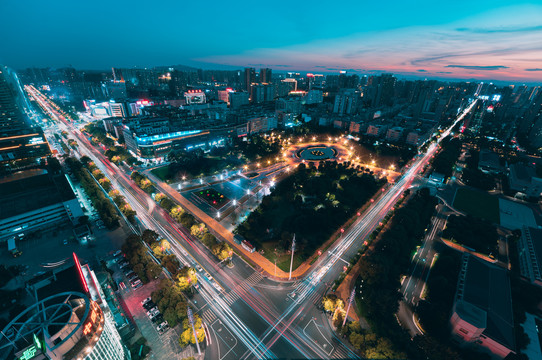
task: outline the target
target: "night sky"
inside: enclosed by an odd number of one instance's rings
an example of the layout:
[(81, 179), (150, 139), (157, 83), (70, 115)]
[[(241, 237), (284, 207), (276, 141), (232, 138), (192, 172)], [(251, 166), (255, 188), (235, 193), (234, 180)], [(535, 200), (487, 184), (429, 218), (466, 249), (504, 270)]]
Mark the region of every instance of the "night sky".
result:
[(179, 64), (207, 68), (233, 68), (266, 66), (278, 70), (293, 70), (326, 73), (344, 69), (362, 73), (378, 73), (384, 71), (407, 76), (491, 79), (527, 82), (542, 81), (542, 0), (534, 1), (468, 0), (432, 1), (368, 1), (306, 2), (306, 6), (294, 1), (143, 1), (0, 0), (0, 31), (2, 38), (0, 49), (0, 63), (19, 69), (29, 67), (60, 67), (70, 65), (80, 69), (105, 69), (115, 67), (150, 66)]

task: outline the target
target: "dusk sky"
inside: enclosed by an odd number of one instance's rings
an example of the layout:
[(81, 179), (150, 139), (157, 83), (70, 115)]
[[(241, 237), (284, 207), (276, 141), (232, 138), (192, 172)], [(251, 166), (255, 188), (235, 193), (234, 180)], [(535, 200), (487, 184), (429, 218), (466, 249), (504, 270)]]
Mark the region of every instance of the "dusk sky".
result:
[(0, 32), (3, 36), (0, 51), (0, 62), (17, 69), (29, 67), (59, 67), (71, 65), (79, 69), (105, 69), (115, 67), (149, 66), (181, 64), (209, 68), (227, 65), (237, 68), (266, 66), (278, 70), (312, 71), (326, 73), (345, 69), (367, 74), (385, 71), (407, 76), (506, 80), (531, 83), (542, 82), (542, 1), (464, 0), (444, 1), (352, 1), (330, 2), (320, 5), (316, 2), (274, 1), (116, 1), (31, 0), (25, 1), (6, 0), (0, 2)]

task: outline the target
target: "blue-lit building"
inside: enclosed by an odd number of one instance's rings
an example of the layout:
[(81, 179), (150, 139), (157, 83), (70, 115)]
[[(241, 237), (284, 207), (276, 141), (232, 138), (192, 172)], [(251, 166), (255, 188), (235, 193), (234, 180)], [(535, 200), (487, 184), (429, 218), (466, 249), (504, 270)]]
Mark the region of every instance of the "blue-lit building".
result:
[(140, 159), (162, 159), (171, 151), (175, 149), (180, 150), (190, 150), (198, 148), (206, 150), (214, 146), (223, 146), (230, 135), (235, 130), (230, 128), (208, 129), (201, 130), (197, 129), (167, 132), (159, 134), (150, 135), (136, 132), (128, 125), (124, 125), (124, 136), (127, 149)]

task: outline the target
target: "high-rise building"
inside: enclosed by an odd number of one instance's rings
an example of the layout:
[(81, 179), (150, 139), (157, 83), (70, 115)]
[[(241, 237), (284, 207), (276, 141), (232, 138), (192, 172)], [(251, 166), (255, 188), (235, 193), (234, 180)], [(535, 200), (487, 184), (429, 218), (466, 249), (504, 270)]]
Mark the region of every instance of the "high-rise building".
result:
[(21, 109), (20, 108), (18, 100), (18, 95), (15, 85), (14, 76), (8, 68), (4, 66), (0, 66), (0, 136), (18, 135), (24, 130), (28, 128), (28, 124), (26, 122)]
[(246, 105), (249, 104), (249, 93), (247, 92), (229, 92), (229, 98), (230, 108), (235, 109), (241, 107), (242, 105)]
[(259, 81), (262, 83), (271, 83), (272, 81), (272, 69), (268, 68), (261, 68), (260, 71), (259, 75), (260, 75)]
[(274, 98), (274, 86), (270, 84), (253, 84), (251, 88), (252, 96), (252, 102), (255, 103), (260, 103), (268, 101), (272, 101)]
[(16, 75), (4, 66), (0, 66), (0, 163), (14, 162), (20, 160), (35, 159), (47, 156), (50, 152), (49, 146), (43, 132), (38, 128), (32, 128), (21, 108), (25, 101)]
[(358, 105), (361, 98), (361, 92), (357, 90), (353, 89), (342, 89), (339, 94), (336, 95), (334, 105), (333, 112), (340, 114), (354, 114), (357, 110)]
[(254, 68), (245, 68), (244, 71), (243, 85), (245, 90), (250, 93), (251, 89), (251, 84), (256, 82), (256, 73)]

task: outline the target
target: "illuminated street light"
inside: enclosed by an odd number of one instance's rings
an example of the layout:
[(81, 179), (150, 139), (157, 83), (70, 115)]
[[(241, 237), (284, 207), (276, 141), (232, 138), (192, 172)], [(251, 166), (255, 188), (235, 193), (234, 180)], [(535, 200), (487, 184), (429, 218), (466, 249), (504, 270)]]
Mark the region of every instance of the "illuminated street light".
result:
[(235, 198), (233, 201), (233, 206), (236, 206), (237, 205), (237, 201)]
[(219, 211), (218, 211), (216, 216), (218, 217), (216, 218), (220, 218), (220, 214), (221, 215)]

